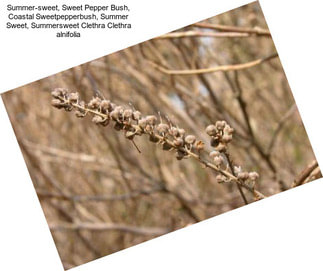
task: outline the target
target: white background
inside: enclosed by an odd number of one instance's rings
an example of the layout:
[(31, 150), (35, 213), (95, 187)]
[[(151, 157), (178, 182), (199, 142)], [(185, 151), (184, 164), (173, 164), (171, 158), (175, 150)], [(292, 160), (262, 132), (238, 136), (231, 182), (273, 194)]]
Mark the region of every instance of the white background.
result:
[[(253, 270), (322, 270), (323, 224), (322, 212), (323, 202), (323, 181), (319, 180), (314, 182), (205, 221), (78, 267), (73, 270)], [(0, 31), (1, 35), (0, 64), (0, 91), (8, 90), (159, 35), (250, 2), (239, 0), (216, 1), (212, 0), (186, 1), (165, 0), (161, 1), (137, 0), (114, 1), (114, 3), (128, 3), (131, 9), (132, 22), (134, 27), (130, 32), (121, 32), (115, 31), (105, 35), (101, 32), (89, 31), (80, 39), (56, 39), (54, 33), (14, 31), (9, 32), (4, 29), (5, 13), (5, 4), (36, 4), (41, 1), (17, 1), (0, 1)], [(0, 196), (0, 270), (63, 270), (59, 257), (37, 198), (2, 102), (0, 100), (0, 177), (1, 181)], [(319, 163), (323, 163), (322, 92), (322, 66), (323, 60), (322, 45), (322, 10), (319, 0), (296, 1), (290, 0), (281, 1), (263, 0), (260, 2), (313, 147)], [(61, 0), (51, 1), (45, 3), (60, 4)], [(81, 4), (81, 0), (73, 2)]]

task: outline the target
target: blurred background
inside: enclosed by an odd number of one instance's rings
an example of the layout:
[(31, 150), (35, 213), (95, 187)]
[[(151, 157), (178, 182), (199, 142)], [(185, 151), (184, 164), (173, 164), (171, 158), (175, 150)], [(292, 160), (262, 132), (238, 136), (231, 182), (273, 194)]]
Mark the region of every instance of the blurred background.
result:
[[(244, 170), (259, 172), (260, 178), (256, 185), (257, 190), (268, 196), (315, 179), (321, 175), (288, 84), (258, 2), (250, 4), (118, 52), (84, 64), (8, 92), (2, 95), (4, 101), (33, 182), (63, 263), (66, 269), (112, 253), (163, 234), (244, 205), (242, 198), (234, 184), (220, 184), (216, 182), (214, 172), (204, 168), (193, 159), (177, 160), (173, 152), (166, 152), (143, 137), (135, 138), (141, 153), (137, 151), (129, 140), (111, 127), (100, 127), (93, 124), (90, 118), (78, 119), (71, 113), (57, 110), (50, 105), (52, 88), (63, 87), (80, 93), (82, 99), (87, 101), (99, 94), (119, 105), (132, 106), (146, 115), (161, 113), (191, 134), (208, 143), (205, 126), (218, 120), (226, 120), (235, 130), (234, 137), (229, 149), (233, 162)], [(200, 73), (195, 70), (244, 63), (254, 63), (248, 67), (236, 70)], [(180, 70), (189, 71), (187, 75), (175, 74)], [(253, 196), (246, 192), (247, 201), (252, 202)]]

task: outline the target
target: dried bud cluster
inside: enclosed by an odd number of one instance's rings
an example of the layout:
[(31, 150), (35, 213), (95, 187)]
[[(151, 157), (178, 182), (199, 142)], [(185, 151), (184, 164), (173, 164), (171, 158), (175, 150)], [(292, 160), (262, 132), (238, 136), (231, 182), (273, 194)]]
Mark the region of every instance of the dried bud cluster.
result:
[(187, 134), (185, 130), (173, 125), (167, 118), (167, 123), (164, 123), (160, 115), (160, 122), (157, 117), (153, 115), (143, 116), (140, 111), (118, 106), (110, 101), (96, 97), (92, 98), (87, 104), (83, 101), (80, 101), (79, 94), (76, 92), (69, 93), (65, 88), (56, 88), (51, 92), (53, 99), (51, 103), (54, 107), (68, 111), (75, 110), (75, 114), (78, 118), (82, 118), (89, 114), (93, 114), (92, 122), (98, 125), (106, 126), (112, 122), (115, 130), (124, 132), (125, 137), (133, 142), (139, 152), (140, 152), (133, 140), (136, 136), (140, 136), (144, 134), (148, 135), (150, 141), (156, 144), (161, 144), (163, 150), (168, 151), (175, 150), (177, 159), (180, 160), (190, 156), (200, 161), (202, 164), (212, 168), (220, 173), (217, 177), (218, 182), (226, 182), (235, 181), (239, 183), (244, 183), (250, 191), (254, 191), (254, 185), (259, 176), (256, 172), (242, 172), (241, 167), (235, 167), (233, 175), (221, 168), (225, 163), (225, 157), (228, 143), (232, 140), (232, 135), (234, 131), (225, 121), (219, 121), (206, 127), (206, 132), (211, 138), (211, 146), (216, 149), (208, 154), (213, 160), (213, 164), (203, 160), (200, 153), (204, 150), (205, 144), (193, 135)]
[(227, 144), (232, 141), (232, 137), (234, 130), (234, 129), (227, 124), (226, 121), (218, 121), (214, 124), (208, 125), (206, 129), (206, 133), (211, 137), (210, 143), (212, 147), (214, 147), (217, 151), (221, 152), (225, 152), (227, 148)]
[(159, 123), (157, 117), (153, 115), (143, 116), (140, 111), (130, 109), (115, 105), (115, 104), (108, 100), (103, 100), (98, 97), (94, 97), (87, 104), (79, 99), (79, 94), (75, 92), (70, 94), (66, 89), (61, 88), (57, 88), (52, 91), (52, 105), (59, 109), (64, 109), (67, 111), (75, 110), (75, 115), (80, 118), (84, 117), (89, 113), (93, 114), (92, 122), (99, 125), (106, 126), (112, 121), (114, 122), (114, 129), (125, 132), (125, 137), (132, 141), (136, 136), (140, 136), (143, 134), (148, 134), (150, 142), (161, 144), (164, 150), (176, 150), (176, 156), (178, 160), (182, 159), (189, 156), (189, 152), (193, 152), (198, 153), (204, 149), (204, 143), (196, 139), (195, 135), (187, 135), (184, 129), (173, 126), (171, 123), (163, 123), (162, 118)]

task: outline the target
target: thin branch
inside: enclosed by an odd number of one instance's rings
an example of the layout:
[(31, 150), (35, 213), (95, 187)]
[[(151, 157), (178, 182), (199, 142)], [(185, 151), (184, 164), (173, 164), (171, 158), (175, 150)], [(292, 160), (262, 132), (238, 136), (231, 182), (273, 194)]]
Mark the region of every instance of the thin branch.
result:
[(249, 28), (245, 27), (229, 26), (222, 25), (218, 24), (200, 23), (196, 23), (191, 26), (193, 26), (201, 28), (212, 29), (225, 32), (230, 32), (245, 33), (252, 34), (260, 36), (266, 36), (270, 37), (271, 35), (269, 30), (263, 29), (259, 27)]
[(221, 38), (232, 38), (237, 37), (241, 38), (248, 37), (251, 35), (247, 33), (228, 32), (220, 33), (209, 32), (189, 31), (185, 31), (183, 32), (176, 32), (165, 34), (155, 38), (156, 39), (168, 39), (179, 38), (198, 37), (202, 37)]
[(279, 133), (281, 131), (285, 124), (288, 119), (289, 118), (290, 118), (296, 109), (296, 104), (294, 103), (283, 116), (278, 123), (267, 149), (266, 153), (269, 157), (270, 156), (275, 143)]
[(170, 70), (163, 67), (153, 62), (150, 61), (148, 62), (158, 70), (166, 74), (171, 75), (187, 75), (202, 74), (218, 72), (222, 71), (222, 72), (239, 70), (246, 69), (250, 68), (272, 59), (278, 57), (278, 53), (275, 53), (267, 57), (258, 59), (253, 61), (240, 64), (224, 65), (215, 67), (199, 69), (181, 70)]
[(40, 197), (47, 198), (54, 198), (64, 200), (71, 200), (75, 202), (94, 201), (107, 201), (126, 200), (131, 198), (135, 198), (142, 195), (148, 195), (161, 191), (163, 191), (163, 187), (158, 187), (150, 189), (134, 191), (130, 193), (118, 195), (65, 195), (63, 194), (44, 191), (38, 189), (36, 194)]
[(49, 223), (50, 230), (55, 231), (72, 231), (79, 230), (102, 231), (119, 231), (129, 233), (137, 234), (141, 235), (154, 236), (162, 235), (170, 232), (170, 229), (165, 228), (151, 227), (143, 227), (131, 226), (122, 224), (106, 223), (92, 223), (85, 222), (81, 223)]
[(307, 178), (310, 177), (311, 173), (318, 167), (319, 167), (318, 162), (315, 160), (314, 160), (304, 169), (294, 181), (292, 185), (292, 187), (295, 187), (301, 185), (305, 183)]

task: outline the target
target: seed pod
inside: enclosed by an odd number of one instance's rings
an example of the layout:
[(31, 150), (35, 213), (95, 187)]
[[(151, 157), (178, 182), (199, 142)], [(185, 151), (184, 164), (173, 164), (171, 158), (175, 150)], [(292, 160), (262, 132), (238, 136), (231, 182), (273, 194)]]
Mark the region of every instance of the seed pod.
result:
[(132, 117), (132, 113), (133, 113), (131, 109), (128, 109), (124, 110), (123, 114), (123, 118), (126, 119), (130, 119)]
[(108, 111), (109, 111), (109, 109), (111, 106), (111, 102), (108, 100), (102, 100), (100, 104), (100, 106), (101, 110), (105, 112)]
[(173, 142), (176, 147), (179, 147), (183, 146), (184, 142), (182, 138), (175, 138)]
[(247, 180), (249, 177), (249, 173), (247, 172), (240, 172), (237, 177), (239, 177), (237, 178), (243, 181)]
[(125, 126), (121, 123), (117, 122), (115, 122), (114, 127), (115, 130), (119, 131), (123, 129), (124, 127)]
[(255, 181), (259, 178), (259, 174), (256, 172), (250, 172), (249, 175), (250, 180)]
[(200, 141), (196, 141), (194, 145), (194, 146), (199, 152), (204, 149), (205, 145), (204, 142)]
[(141, 118), (138, 122), (139, 127), (143, 130), (144, 130), (147, 125), (147, 121), (144, 117), (142, 120)]
[(112, 103), (110, 103), (110, 107), (108, 109), (109, 112), (111, 112), (116, 108), (116, 104)]
[(170, 135), (172, 135), (174, 137), (178, 137), (180, 134), (177, 128), (175, 127), (171, 127), (169, 131)]
[(178, 160), (182, 160), (185, 156), (186, 155), (183, 151), (179, 150), (177, 150), (176, 155), (176, 159)]
[(229, 135), (232, 135), (234, 131), (234, 128), (233, 128), (228, 125), (226, 125), (224, 129), (224, 132)]
[(226, 126), (226, 122), (224, 121), (217, 121), (215, 124), (215, 126), (218, 131), (222, 131), (225, 127)]
[(185, 133), (185, 130), (181, 128), (179, 128), (178, 131), (180, 136), (183, 137), (184, 137)]
[(61, 100), (57, 99), (52, 99), (51, 104), (52, 106), (57, 108), (60, 109), (63, 107), (63, 102), (62, 104)]
[(224, 160), (223, 161), (223, 157), (219, 156), (215, 156), (217, 157), (214, 157), (214, 164), (217, 166), (221, 166)]
[(224, 134), (221, 140), (222, 142), (227, 143), (231, 142), (232, 140), (232, 135), (226, 134)]
[(152, 134), (151, 133), (149, 137), (149, 141), (150, 141), (154, 143), (158, 143), (159, 142), (159, 138)]
[(133, 121), (134, 120), (138, 120), (136, 121), (140, 120), (141, 116), (141, 112), (139, 111), (134, 111), (132, 114)]
[(225, 145), (222, 143), (221, 143), (217, 145), (215, 149), (220, 152), (225, 152), (226, 150), (226, 145)]
[(188, 144), (194, 144), (195, 140), (196, 142), (196, 137), (193, 135), (187, 135), (185, 138), (185, 142)]
[(220, 142), (218, 138), (219, 137), (212, 137), (210, 141), (210, 145), (213, 147), (219, 146), (218, 145)]
[(216, 151), (211, 151), (209, 154), (210, 157), (213, 158), (220, 156), (220, 152)]
[(99, 124), (105, 121), (106, 120), (102, 117), (98, 115), (96, 115), (92, 118), (92, 122), (96, 123), (94, 124)]
[(118, 109), (116, 107), (110, 114), (110, 116), (113, 120), (118, 121), (120, 118), (120, 114)]
[(79, 98), (79, 94), (77, 92), (73, 92), (74, 93), (70, 93), (68, 96), (68, 98), (69, 102), (74, 103), (76, 103), (77, 102)]
[(91, 109), (98, 109), (100, 106), (101, 101), (99, 97), (94, 97), (96, 98), (92, 98), (92, 100), (88, 103), (88, 107)]
[(52, 97), (54, 98), (58, 98), (64, 96), (66, 94), (66, 90), (62, 88), (55, 88), (51, 93)]
[(86, 114), (78, 110), (79, 111), (75, 111), (75, 116), (79, 118), (81, 118), (85, 117)]
[(210, 125), (208, 125), (205, 130), (206, 132), (209, 136), (215, 136), (217, 132), (216, 126), (212, 124)]
[(169, 144), (166, 142), (164, 142), (163, 145), (163, 150), (167, 150), (167, 151), (172, 149), (173, 147)]
[(153, 115), (150, 115), (146, 117), (147, 123), (150, 125), (154, 126), (155, 125), (157, 121), (157, 117)]
[(168, 125), (164, 123), (159, 123), (161, 124), (158, 124), (156, 129), (157, 131), (160, 135), (165, 135), (168, 131), (169, 127)]
[(234, 166), (234, 174), (237, 175), (242, 172), (242, 170), (241, 166)]

